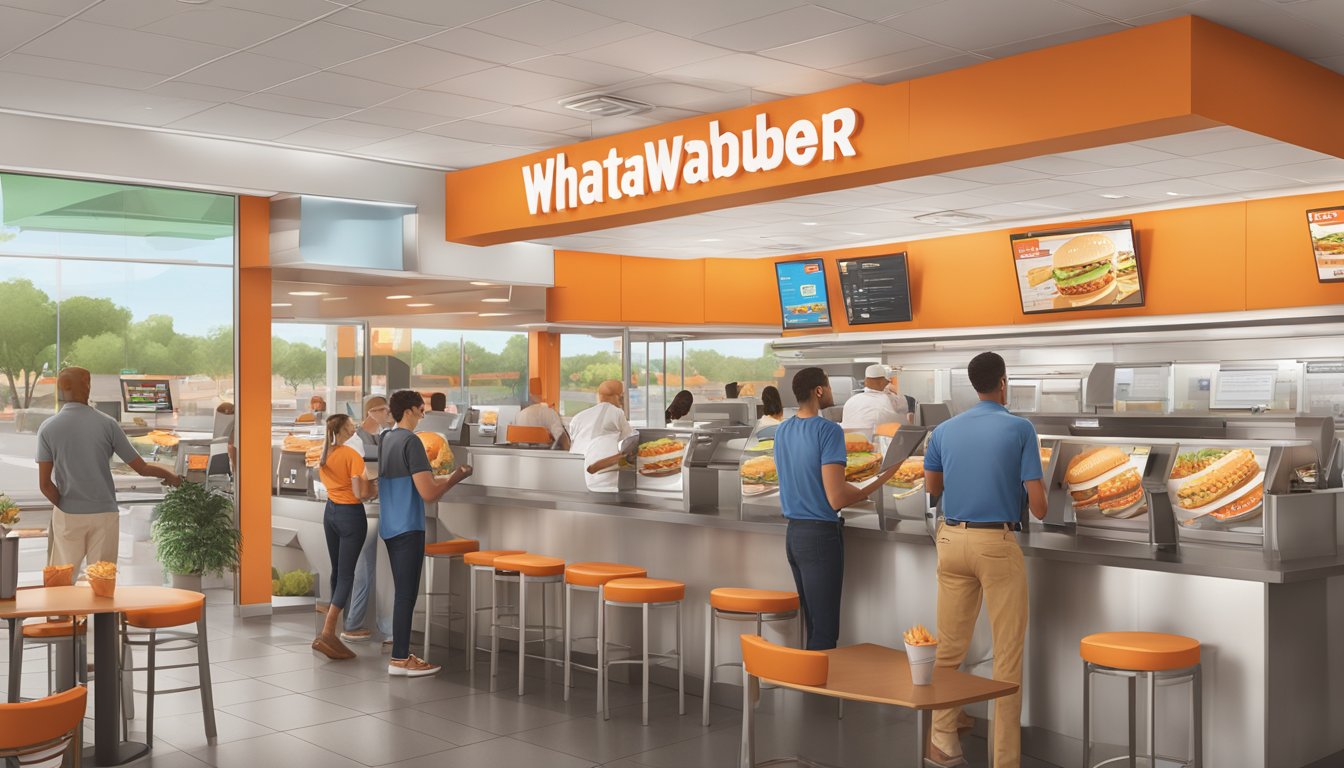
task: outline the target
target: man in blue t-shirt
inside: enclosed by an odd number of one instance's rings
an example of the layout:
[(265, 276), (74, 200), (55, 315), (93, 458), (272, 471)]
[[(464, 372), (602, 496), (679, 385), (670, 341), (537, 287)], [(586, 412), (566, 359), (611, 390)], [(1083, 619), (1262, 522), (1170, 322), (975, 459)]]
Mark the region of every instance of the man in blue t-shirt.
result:
[(824, 650), (837, 647), (844, 564), (843, 521), (837, 512), (872, 495), (893, 475), (900, 465), (890, 467), (861, 489), (844, 480), (847, 455), (843, 429), (819, 414), (834, 403), (828, 377), (821, 368), (811, 367), (797, 372), (791, 385), (799, 405), (797, 414), (776, 426), (774, 452), (779, 479), (781, 506), (788, 523), (785, 546), (799, 596), (807, 635), (807, 650)]
[[(1020, 530), (1024, 506), (1039, 520), (1046, 516), (1046, 498), (1037, 435), (1031, 422), (1008, 413), (1006, 367), (1002, 357), (989, 351), (976, 356), (968, 365), (968, 376), (981, 402), (936, 427), (929, 439), (924, 459), (926, 491), (939, 497), (945, 518), (937, 533), (938, 575), (937, 625), (939, 638), (936, 666), (955, 669), (964, 661), (983, 600), (988, 607), (993, 645), (993, 679), (1021, 685), (1023, 649), (1028, 616), (1027, 582), (1022, 553), (1013, 531)], [(1016, 768), (1020, 763), (1020, 728), (1021, 688), (1017, 694), (995, 700), (993, 768)], [(958, 738), (960, 708), (935, 711), (927, 762), (947, 768), (966, 765)]]
[(422, 442), (414, 432), (426, 412), (422, 395), (412, 390), (400, 390), (391, 395), (388, 403), (396, 426), (382, 435), (378, 445), (379, 457), (379, 533), (387, 550), (394, 586), (392, 651), (388, 669), (389, 675), (415, 677), (437, 674), (441, 667), (420, 659), (409, 652), (412, 616), (418, 596), (425, 549), (425, 504), (437, 502), (450, 488), (471, 475), (472, 467), (461, 465), (448, 477), (435, 477)]

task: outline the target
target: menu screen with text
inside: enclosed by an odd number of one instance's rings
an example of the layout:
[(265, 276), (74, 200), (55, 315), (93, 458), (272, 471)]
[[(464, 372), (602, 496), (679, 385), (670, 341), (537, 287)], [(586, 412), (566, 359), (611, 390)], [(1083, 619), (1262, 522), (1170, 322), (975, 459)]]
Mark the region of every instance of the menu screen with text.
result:
[(1314, 254), (1318, 280), (1322, 282), (1344, 282), (1344, 207), (1335, 207), (1308, 211), (1308, 219)]
[(819, 258), (801, 261), (776, 263), (777, 280), (782, 314), (782, 325), (785, 330), (796, 329), (826, 328), (831, 326), (824, 263)]
[(169, 413), (173, 411), (173, 407), (169, 379), (122, 379), (124, 407), (126, 411), (132, 413)]
[(843, 260), (837, 264), (847, 319), (850, 325), (905, 322), (912, 320), (912, 313), (906, 253), (896, 253), (891, 255)]

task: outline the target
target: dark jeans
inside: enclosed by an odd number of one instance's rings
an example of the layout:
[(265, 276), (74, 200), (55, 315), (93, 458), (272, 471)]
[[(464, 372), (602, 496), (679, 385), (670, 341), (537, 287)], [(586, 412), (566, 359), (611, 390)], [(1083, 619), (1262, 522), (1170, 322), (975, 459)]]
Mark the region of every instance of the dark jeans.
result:
[(383, 541), (387, 550), (394, 586), (392, 659), (407, 659), (409, 654), (412, 621), (415, 605), (419, 595), (419, 588), (425, 553), (425, 531), (411, 531)]
[(339, 609), (345, 609), (349, 601), (353, 585), (356, 563), (367, 533), (367, 520), (363, 504), (341, 504), (327, 500), (324, 512), (324, 528), (331, 567), (331, 586), (330, 605)]
[(840, 612), (844, 565), (844, 544), (841, 524), (818, 521), (790, 520), (787, 527), (786, 540), (787, 558), (793, 574), (805, 624), (808, 650), (827, 650), (837, 647), (840, 619)]

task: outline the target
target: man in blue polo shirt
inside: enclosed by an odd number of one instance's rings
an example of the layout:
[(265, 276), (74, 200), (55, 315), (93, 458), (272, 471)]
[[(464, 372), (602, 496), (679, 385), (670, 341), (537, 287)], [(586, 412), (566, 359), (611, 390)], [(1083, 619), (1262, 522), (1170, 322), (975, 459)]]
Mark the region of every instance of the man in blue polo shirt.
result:
[(786, 550), (800, 600), (809, 650), (827, 650), (837, 646), (840, 618), (840, 603), (844, 570), (843, 521), (837, 512), (874, 494), (897, 471), (899, 464), (888, 468), (862, 489), (845, 482), (846, 450), (843, 428), (819, 415), (820, 411), (834, 404), (827, 374), (820, 368), (810, 367), (797, 372), (791, 386), (799, 405), (797, 415), (784, 421), (776, 428), (774, 453), (779, 481), (782, 512), (787, 519)]
[[(936, 427), (927, 444), (924, 464), (927, 493), (941, 497), (945, 520), (937, 531), (938, 577), (937, 623), (939, 639), (936, 666), (956, 669), (964, 661), (983, 599), (989, 610), (994, 656), (993, 679), (1021, 685), (1023, 648), (1028, 616), (1027, 582), (1022, 553), (1013, 531), (1020, 530), (1024, 505), (1040, 520), (1047, 514), (1037, 434), (1031, 422), (1008, 413), (1006, 367), (1001, 356), (988, 351), (974, 357), (968, 366), (968, 375), (981, 400), (975, 406)], [(1018, 693), (995, 701), (994, 734), (994, 768), (1017, 768), (1020, 764), (1020, 727), (1021, 689)], [(927, 761), (945, 767), (966, 765), (958, 738), (960, 708), (935, 711)]]

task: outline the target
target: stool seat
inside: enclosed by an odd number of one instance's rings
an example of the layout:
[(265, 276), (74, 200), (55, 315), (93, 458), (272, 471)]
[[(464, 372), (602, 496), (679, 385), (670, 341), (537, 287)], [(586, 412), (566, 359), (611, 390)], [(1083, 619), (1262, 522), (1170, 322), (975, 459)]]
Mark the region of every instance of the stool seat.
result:
[(189, 604), (162, 608), (155, 608), (124, 612), (124, 619), (129, 626), (141, 629), (159, 629), (175, 627), (198, 622), (202, 614), (205, 598), (202, 594), (198, 601)]
[(782, 613), (797, 610), (801, 604), (797, 592), (725, 587), (713, 589), (710, 593), (710, 603), (716, 610), (745, 613)]
[(1114, 669), (1134, 671), (1164, 671), (1188, 668), (1200, 664), (1200, 643), (1192, 638), (1171, 634), (1140, 632), (1112, 632), (1088, 635), (1080, 641), (1080, 654), (1084, 660), (1093, 664)]
[(535, 578), (562, 575), (565, 570), (565, 561), (560, 558), (525, 553), (499, 557), (495, 559), (493, 565), (496, 570), (521, 573), (526, 576)]
[(649, 578), (638, 577), (615, 579), (604, 584), (604, 594), (607, 601), (630, 603), (657, 603), (679, 601), (684, 598), (685, 584), (677, 581)]
[[(59, 638), (72, 636), (72, 623), (68, 620), (62, 621), (45, 621), (22, 624), (22, 637), (35, 639), (42, 638)], [(87, 635), (87, 623), (81, 620), (76, 625), (78, 634)]]
[(599, 587), (617, 578), (638, 578), (647, 576), (647, 570), (636, 566), (616, 563), (600, 562), (569, 563), (565, 571), (565, 582), (570, 585), (589, 587)]
[(472, 539), (459, 538), (425, 544), (425, 556), (451, 556), (464, 555), (468, 553), (479, 551), (479, 541)]
[(496, 559), (506, 556), (525, 554), (524, 550), (479, 550), (464, 554), (463, 560), (467, 565), (489, 567), (493, 566)]

